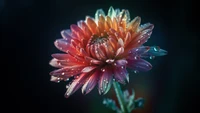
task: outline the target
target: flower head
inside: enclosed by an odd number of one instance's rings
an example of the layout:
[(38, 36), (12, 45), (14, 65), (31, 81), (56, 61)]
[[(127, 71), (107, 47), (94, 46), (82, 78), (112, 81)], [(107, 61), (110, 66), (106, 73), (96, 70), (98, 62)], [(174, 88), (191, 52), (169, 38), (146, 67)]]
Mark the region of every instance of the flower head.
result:
[(95, 19), (90, 17), (86, 17), (85, 21), (80, 21), (75, 25), (71, 25), (69, 29), (61, 31), (62, 39), (57, 39), (55, 42), (55, 46), (65, 53), (60, 53), (52, 54), (53, 59), (52, 59), (49, 64), (60, 69), (55, 70), (50, 73), (51, 77), (51, 81), (58, 82), (63, 80), (65, 81), (72, 77), (74, 78), (72, 82), (67, 89), (65, 96), (68, 97), (76, 91), (82, 86), (82, 93), (87, 94), (98, 84), (98, 89), (100, 94), (106, 94), (109, 90), (112, 84), (113, 80), (115, 80), (123, 84), (129, 81), (129, 75), (127, 69), (127, 67), (136, 71), (147, 71), (152, 68), (151, 64), (142, 58), (152, 58), (156, 56), (161, 56), (166, 54), (166, 51), (161, 49), (157, 46), (151, 47), (142, 45), (150, 38), (154, 25), (149, 23), (140, 26), (141, 18), (136, 16), (131, 22), (130, 19), (129, 11), (125, 10), (113, 9), (113, 7), (110, 7), (106, 16), (102, 9), (98, 9), (95, 15)]

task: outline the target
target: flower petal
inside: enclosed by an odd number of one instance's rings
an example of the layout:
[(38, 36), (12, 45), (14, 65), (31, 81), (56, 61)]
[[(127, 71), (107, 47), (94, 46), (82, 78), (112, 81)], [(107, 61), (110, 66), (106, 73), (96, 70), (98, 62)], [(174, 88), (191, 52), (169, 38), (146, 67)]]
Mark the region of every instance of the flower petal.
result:
[(127, 59), (128, 62), (127, 67), (128, 67), (134, 70), (139, 71), (149, 71), (152, 67), (152, 65), (148, 62), (146, 60), (140, 59), (135, 59), (137, 60), (131, 59)]
[(91, 30), (93, 34), (97, 34), (98, 33), (98, 29), (96, 28), (98, 28), (96, 24), (92, 18), (88, 17), (86, 17), (86, 21), (88, 26), (90, 30), (90, 32)]
[(66, 60), (69, 56), (69, 54), (57, 53), (56, 54), (52, 54), (51, 56), (57, 59), (62, 60)]
[(82, 72), (83, 72), (87, 73), (95, 69), (97, 67), (95, 66), (88, 66), (84, 68), (83, 67)]
[(73, 34), (75, 34), (79, 40), (84, 39), (84, 34), (81, 28), (80, 28), (76, 25), (72, 24), (70, 27)]
[(121, 60), (117, 60), (114, 64), (114, 65), (119, 67), (122, 66), (126, 65), (128, 62), (124, 59), (119, 59)]
[(103, 10), (102, 9), (98, 9), (95, 14), (95, 21), (98, 22), (100, 16), (105, 16), (105, 14)]
[(112, 20), (114, 16), (115, 17), (116, 16), (114, 8), (111, 6), (108, 11), (108, 15)]
[(126, 66), (119, 66), (121, 67), (116, 66), (113, 71), (114, 73), (114, 78), (119, 82), (123, 84), (125, 84), (125, 80), (127, 80), (128, 83), (129, 81), (129, 75), (126, 69)]
[(125, 48), (121, 47), (117, 49), (119, 50), (116, 51), (116, 56), (115, 54), (116, 57), (124, 53), (124, 49)]
[(95, 86), (97, 84), (100, 73), (100, 71), (95, 71), (84, 84), (82, 88), (82, 93), (84, 94), (88, 94)]
[(131, 32), (135, 32), (139, 26), (141, 21), (141, 18), (137, 16), (137, 17), (134, 18), (130, 23), (131, 24), (129, 24), (127, 29), (133, 31)]
[(68, 28), (67, 30), (63, 30), (61, 31), (61, 35), (63, 38), (64, 39), (70, 41), (72, 39), (71, 32)]
[(131, 50), (129, 52), (128, 58), (131, 59), (135, 59), (135, 57), (140, 57), (140, 56), (148, 51), (149, 51), (150, 47), (148, 46), (140, 46), (142, 47), (134, 48)]
[(51, 77), (50, 81), (58, 83), (62, 80), (64, 79), (62, 78), (51, 76)]
[(55, 70), (51, 72), (50, 73), (51, 77), (52, 76), (63, 78), (69, 78), (73, 76), (77, 75), (81, 73), (81, 70), (86, 66), (78, 65), (80, 66), (77, 65), (75, 66), (66, 66), (60, 69)]
[(59, 60), (54, 58), (48, 63), (51, 65), (51, 66), (59, 68), (62, 68), (63, 66), (59, 64)]
[(103, 68), (101, 69), (102, 73), (102, 74), (99, 80), (99, 84), (98, 82), (99, 86), (99, 94), (106, 94), (110, 89), (112, 84), (113, 74), (111, 69), (107, 68)]
[(71, 53), (75, 52), (75, 50), (67, 40), (63, 39), (57, 39), (54, 43), (55, 46), (60, 50), (64, 52), (68, 53), (68, 51), (73, 52)]
[(67, 90), (65, 94), (66, 99), (67, 98), (80, 88), (84, 83), (88, 77), (89, 74), (87, 73), (82, 73), (79, 77), (74, 80)]
[(159, 46), (153, 46), (151, 47), (150, 47), (149, 51), (148, 51), (141, 55), (141, 57), (145, 58), (153, 56), (163, 56), (167, 54), (167, 51), (162, 49), (161, 50)]

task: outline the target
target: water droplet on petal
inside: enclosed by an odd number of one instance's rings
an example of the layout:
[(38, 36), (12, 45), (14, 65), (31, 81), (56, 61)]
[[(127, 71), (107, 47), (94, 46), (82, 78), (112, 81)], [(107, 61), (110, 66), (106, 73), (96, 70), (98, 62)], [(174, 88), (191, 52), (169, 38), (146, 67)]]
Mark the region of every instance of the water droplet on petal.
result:
[(100, 70), (103, 72), (105, 72), (105, 69), (103, 68)]
[(138, 73), (138, 71), (136, 70), (134, 70), (134, 73)]
[(160, 47), (159, 46), (155, 46), (153, 49), (155, 50), (153, 51), (159, 51), (160, 49)]
[(64, 73), (63, 71), (62, 75), (66, 74)]
[(138, 43), (140, 43), (140, 40), (138, 40)]
[(124, 66), (121, 66), (122, 69), (124, 69)]
[(150, 59), (154, 59), (156, 57), (154, 56), (150, 56)]
[(133, 58), (136, 60), (139, 58), (136, 56)]

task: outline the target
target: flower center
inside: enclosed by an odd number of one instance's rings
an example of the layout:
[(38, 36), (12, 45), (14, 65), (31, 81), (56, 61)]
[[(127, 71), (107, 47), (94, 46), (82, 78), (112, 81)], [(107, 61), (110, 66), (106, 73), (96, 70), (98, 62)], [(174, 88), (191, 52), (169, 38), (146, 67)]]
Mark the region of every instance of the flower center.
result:
[(108, 38), (107, 39), (108, 35), (101, 34), (101, 36), (95, 35), (96, 34), (92, 35), (90, 40), (89, 45), (96, 44), (101, 44), (107, 42)]

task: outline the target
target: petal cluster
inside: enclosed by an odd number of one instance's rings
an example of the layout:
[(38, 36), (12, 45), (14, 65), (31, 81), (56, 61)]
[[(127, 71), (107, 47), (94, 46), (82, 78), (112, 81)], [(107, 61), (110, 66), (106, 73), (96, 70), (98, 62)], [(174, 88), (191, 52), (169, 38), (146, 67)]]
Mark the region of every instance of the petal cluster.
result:
[(151, 64), (142, 58), (153, 58), (156, 56), (161, 56), (166, 55), (167, 52), (157, 46), (151, 47), (142, 45), (150, 38), (153, 28), (153, 24), (147, 23), (143, 25), (140, 25), (141, 19), (140, 17), (135, 17), (131, 22), (129, 11), (124, 9), (123, 10), (117, 9), (114, 10), (113, 7), (110, 7), (106, 16), (102, 9), (97, 10), (94, 18), (88, 17), (84, 20), (79, 21), (76, 26), (75, 24), (71, 25), (69, 29), (61, 31), (62, 39), (57, 39), (54, 44), (62, 53), (51, 54), (53, 58), (50, 62), (50, 66), (51, 65), (58, 68), (50, 73), (51, 77), (51, 81), (57, 82), (70, 80), (68, 78), (73, 78), (72, 82), (67, 89), (65, 96), (68, 97), (80, 88), (82, 87), (82, 93), (87, 94), (98, 84), (98, 89), (100, 94), (106, 94), (111, 87), (113, 80), (115, 80), (123, 84), (129, 81), (129, 76), (128, 72), (126, 68), (130, 68), (136, 71), (147, 71), (152, 68)]

